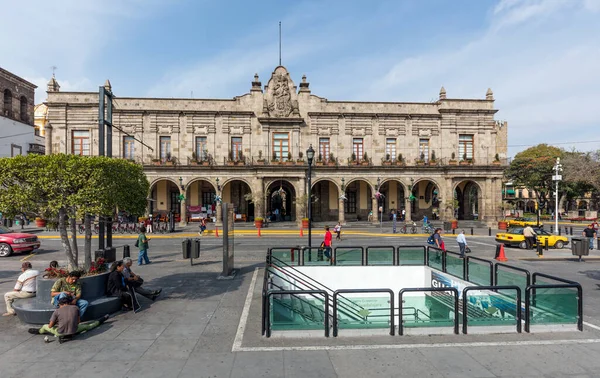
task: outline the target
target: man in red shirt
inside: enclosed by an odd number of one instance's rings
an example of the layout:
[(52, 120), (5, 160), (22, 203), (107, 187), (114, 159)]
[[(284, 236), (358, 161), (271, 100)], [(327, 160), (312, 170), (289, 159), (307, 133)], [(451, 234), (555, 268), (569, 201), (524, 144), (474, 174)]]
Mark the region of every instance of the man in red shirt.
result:
[(329, 229), (329, 226), (326, 226), (325, 229), (324, 244), (324, 254), (327, 258), (329, 260), (331, 259), (332, 241), (332, 234)]

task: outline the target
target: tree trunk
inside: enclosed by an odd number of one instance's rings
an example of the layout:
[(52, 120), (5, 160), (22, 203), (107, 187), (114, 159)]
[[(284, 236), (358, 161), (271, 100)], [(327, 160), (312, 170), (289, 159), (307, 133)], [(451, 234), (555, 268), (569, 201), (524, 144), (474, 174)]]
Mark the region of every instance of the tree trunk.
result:
[(84, 218), (85, 238), (84, 250), (85, 258), (85, 268), (88, 269), (91, 267), (92, 258), (91, 249), (92, 236), (91, 223), (91, 216), (87, 213)]
[(67, 231), (67, 213), (65, 208), (61, 208), (59, 211), (59, 221), (58, 228), (61, 240), (61, 243), (65, 251), (67, 257), (68, 263), (70, 269), (77, 268), (77, 262), (74, 258), (69, 241)]
[(77, 265), (78, 267), (78, 260), (79, 262), (78, 255), (77, 234), (77, 230), (76, 217), (74, 213), (69, 219), (70, 223), (71, 239), (71, 244), (72, 252), (74, 259), (77, 263), (76, 267)]

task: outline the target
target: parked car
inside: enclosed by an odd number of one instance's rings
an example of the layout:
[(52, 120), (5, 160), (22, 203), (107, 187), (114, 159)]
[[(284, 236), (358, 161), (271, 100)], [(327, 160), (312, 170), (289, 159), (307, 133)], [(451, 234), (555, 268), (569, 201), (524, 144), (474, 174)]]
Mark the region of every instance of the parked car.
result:
[[(524, 227), (528, 225), (531, 226), (538, 226), (537, 221), (530, 218), (519, 217), (519, 218), (512, 219), (508, 221), (508, 226), (511, 227)], [(543, 223), (540, 222), (539, 226), (543, 226)]]
[(32, 234), (15, 232), (8, 228), (0, 225), (0, 257), (8, 257), (13, 253), (26, 252), (30, 252), (39, 248), (41, 243), (36, 235)]
[[(523, 227), (514, 227), (505, 232), (496, 234), (496, 242), (504, 244), (506, 246), (517, 246), (523, 249), (528, 248), (523, 233)], [(552, 234), (541, 228), (533, 227), (534, 230), (538, 236), (536, 241), (545, 246), (547, 239), (548, 243), (548, 246), (553, 248), (560, 249), (567, 245), (569, 241), (567, 237)]]

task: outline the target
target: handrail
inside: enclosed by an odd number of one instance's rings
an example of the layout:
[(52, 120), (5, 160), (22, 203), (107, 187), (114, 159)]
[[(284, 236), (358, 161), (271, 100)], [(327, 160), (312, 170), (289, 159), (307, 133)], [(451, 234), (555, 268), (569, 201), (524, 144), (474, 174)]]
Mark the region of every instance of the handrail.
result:
[(359, 265), (364, 266), (365, 264), (365, 251), (364, 247), (360, 246), (356, 247), (357, 246), (345, 246), (341, 247), (336, 247), (332, 252), (332, 257), (333, 265), (337, 265), (338, 261), (338, 250), (343, 250), (360, 249), (361, 253), (361, 264)]
[[(291, 297), (293, 297), (302, 302), (305, 302), (309, 307), (317, 309), (318, 311), (322, 311), (324, 310), (300, 297), (295, 294), (290, 294)], [(294, 312), (298, 313), (305, 318), (309, 316), (300, 312), (296, 309), (292, 308), (289, 309), (293, 311)], [(271, 284), (275, 287), (279, 290), (286, 290), (286, 289), (276, 284), (273, 283)], [(315, 294), (311, 294), (312, 297), (317, 298), (318, 298)]]
[(466, 273), (466, 269), (465, 266), (466, 262), (464, 258), (460, 257), (461, 256), (460, 253), (455, 252), (448, 250), (447, 249), (443, 255), (443, 259), (446, 260), (444, 266), (444, 273), (451, 274), (449, 275), (453, 275), (452, 273), (448, 273), (447, 270), (447, 255), (450, 254), (458, 256), (461, 258), (462, 258), (463, 269), (463, 273), (462, 277), (456, 277), (465, 280)]
[[(275, 260), (282, 264), (287, 268), (285, 274), (286, 274), (295, 279), (302, 282), (303, 280), (291, 271), (295, 272), (304, 277), (308, 278), (311, 282), (304, 282), (302, 283), (312, 289), (325, 289), (329, 295), (332, 295), (334, 291), (325, 285), (315, 280), (309, 276), (273, 256), (270, 256), (271, 262)], [(359, 310), (363, 310), (363, 307), (346, 298), (343, 298), (350, 304), (344, 304), (346, 311), (352, 312), (357, 310), (351, 306), (359, 307)], [(271, 263), (270, 266), (276, 268), (280, 267)], [(350, 313), (345, 315), (353, 316), (357, 316), (354, 314)]]
[(496, 263), (494, 267), (494, 283), (497, 284), (498, 282), (498, 277), (499, 267), (503, 267), (506, 268), (525, 273), (526, 275), (526, 287), (530, 285), (532, 283), (531, 278), (531, 273), (527, 270), (523, 268), (517, 267), (502, 263)]
[(441, 252), (442, 271), (445, 273), (446, 271), (446, 256), (445, 251), (439, 248), (430, 246), (427, 246), (427, 266), (429, 266), (429, 250), (433, 250)]
[(337, 307), (337, 298), (340, 293), (389, 293), (390, 297), (390, 335), (394, 336), (395, 331), (394, 320), (394, 292), (390, 289), (339, 289), (334, 292), (333, 297), (333, 336), (337, 338), (338, 332)]
[(396, 265), (400, 266), (401, 265), (400, 260), (400, 251), (404, 249), (413, 248), (418, 248), (423, 250), (423, 265), (426, 266), (428, 265), (428, 256), (426, 247), (422, 245), (409, 245), (405, 246), (400, 246), (396, 247)]
[[(525, 297), (526, 306), (525, 309), (526, 312), (525, 317), (525, 331), (529, 333), (530, 331), (530, 305), (531, 291), (538, 289), (552, 289), (569, 288), (573, 288), (577, 289), (578, 301), (578, 309), (577, 307), (578, 316), (577, 327), (579, 331), (583, 331), (583, 301), (582, 288), (580, 284), (576, 283), (570, 283), (566, 284), (554, 284), (556, 285), (548, 284), (538, 285), (534, 284), (530, 285), (526, 288)], [(535, 272), (534, 275), (535, 278)]]
[(380, 249), (391, 248), (392, 252), (392, 266), (398, 265), (397, 264), (397, 259), (396, 248), (393, 246), (372, 246), (370, 247), (366, 247), (366, 249), (363, 253), (364, 258), (363, 256), (364, 265), (367, 266), (369, 265), (369, 249)]
[(459, 333), (459, 303), (458, 299), (459, 295), (457, 289), (452, 287), (442, 287), (438, 288), (432, 287), (427, 288), (404, 288), (399, 291), (399, 320), (398, 333), (401, 337), (404, 334), (402, 312), (402, 297), (405, 292), (446, 292), (448, 291), (454, 293), (454, 312), (455, 316), (454, 325), (454, 333), (458, 335)]
[(266, 294), (268, 290), (267, 286), (268, 278), (268, 264), (269, 256), (267, 256), (267, 263), (264, 270), (263, 284), (262, 295), (262, 316), (261, 333), (264, 337), (266, 329), (266, 320), (265, 320), (268, 315), (266, 311)]
[(294, 251), (298, 251), (298, 258), (297, 260), (299, 265), (300, 259), (300, 257), (299, 256), (301, 252), (301, 248), (298, 246), (294, 247), (277, 247), (269, 248), (268, 251), (268, 255), (272, 256), (273, 254), (273, 250), (290, 250), (291, 256), (291, 262), (294, 262)]
[(503, 286), (471, 286), (463, 288), (462, 302), (463, 330), (463, 334), (467, 334), (468, 310), (468, 304), (467, 295), (468, 291), (475, 290), (488, 290), (497, 292), (499, 290), (516, 290), (517, 295), (516, 300), (516, 305), (517, 323), (516, 325), (517, 333), (521, 333), (521, 320), (522, 316), (521, 311), (521, 290), (518, 286), (514, 285), (505, 285)]
[[(318, 250), (322, 248), (318, 247), (302, 247), (300, 251), (299, 264), (297, 265), (304, 266), (305, 266), (305, 251), (309, 250), (308, 251), (310, 260), (312, 261), (312, 249), (317, 250), (317, 256), (318, 254)], [(333, 265), (333, 262), (331, 258), (328, 263), (329, 264), (322, 264), (323, 266), (328, 265)], [(333, 248), (332, 250), (332, 255), (333, 253)], [(321, 261), (319, 260), (314, 260), (317, 261)]]
[(493, 262), (488, 260), (472, 256), (467, 256), (465, 259), (466, 263), (465, 272), (465, 281), (469, 281), (470, 277), (469, 276), (469, 266), (468, 261), (473, 260), (480, 261), (489, 264), (490, 268), (489, 270), (490, 274), (490, 285), (494, 285), (494, 272), (493, 268), (494, 264)]
[(324, 308), (325, 315), (324, 319), (325, 337), (329, 337), (329, 296), (327, 292), (323, 290), (301, 290), (297, 291), (289, 290), (269, 290), (267, 293), (267, 315), (266, 337), (271, 337), (270, 305), (270, 296), (275, 294), (286, 295), (311, 294), (309, 295), (317, 294), (322, 294), (325, 298), (325, 310)]
[(560, 282), (562, 282), (568, 284), (579, 284), (577, 282), (561, 278), (546, 274), (537, 272), (532, 273), (532, 284), (535, 285), (536, 283), (536, 279), (538, 276), (541, 277), (546, 278)]

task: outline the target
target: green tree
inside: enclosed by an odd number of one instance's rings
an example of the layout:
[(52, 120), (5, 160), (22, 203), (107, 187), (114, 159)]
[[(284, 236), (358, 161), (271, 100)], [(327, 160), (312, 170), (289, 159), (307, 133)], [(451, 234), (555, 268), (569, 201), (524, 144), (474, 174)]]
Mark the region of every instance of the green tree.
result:
[(548, 193), (554, 190), (554, 183), (551, 178), (554, 173), (553, 168), (556, 162), (557, 157), (562, 157), (564, 153), (562, 149), (544, 144), (540, 144), (518, 153), (514, 158), (505, 172), (505, 176), (516, 185), (522, 185), (534, 192), (539, 202), (544, 206), (546, 205)]
[(91, 220), (89, 214), (112, 216), (117, 208), (134, 214), (142, 214), (145, 209), (149, 184), (140, 165), (124, 160), (101, 157), (85, 157), (73, 155), (56, 154), (44, 156), (31, 155), (0, 159), (0, 207), (8, 216), (24, 212), (35, 213), (47, 218), (57, 218), (61, 241), (70, 267), (78, 267), (79, 253), (76, 241), (77, 228), (76, 221), (83, 218), (86, 230), (84, 253), (86, 269), (91, 263)]

